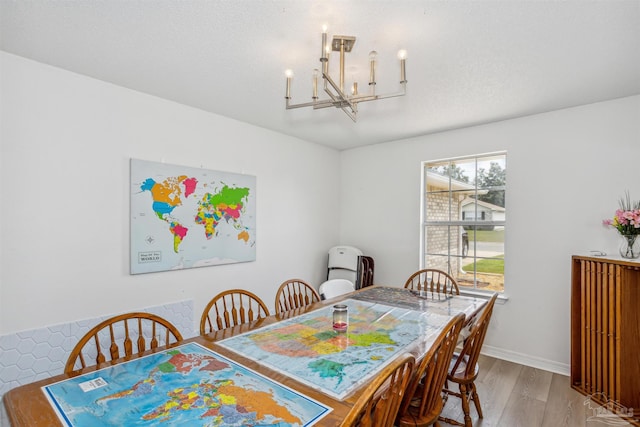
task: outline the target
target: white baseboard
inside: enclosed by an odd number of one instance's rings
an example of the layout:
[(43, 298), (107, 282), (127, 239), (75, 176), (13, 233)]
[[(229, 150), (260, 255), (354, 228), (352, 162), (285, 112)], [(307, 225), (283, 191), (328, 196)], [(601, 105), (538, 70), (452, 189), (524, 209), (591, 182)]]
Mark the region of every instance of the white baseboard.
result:
[(524, 354), (486, 345), (483, 345), (482, 354), (500, 359), (551, 372), (567, 376), (570, 376), (570, 365), (563, 363)]

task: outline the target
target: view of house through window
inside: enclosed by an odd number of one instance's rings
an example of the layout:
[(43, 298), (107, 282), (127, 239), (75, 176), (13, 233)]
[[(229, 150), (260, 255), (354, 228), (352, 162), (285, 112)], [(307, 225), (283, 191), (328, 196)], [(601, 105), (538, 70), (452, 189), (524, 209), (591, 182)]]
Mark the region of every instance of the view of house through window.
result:
[(468, 290), (504, 292), (504, 238), (506, 230), (506, 153), (502, 152), (451, 159), (423, 162), (422, 225), (421, 251), (422, 255), (422, 268), (436, 268), (446, 271), (456, 279), (461, 291)]

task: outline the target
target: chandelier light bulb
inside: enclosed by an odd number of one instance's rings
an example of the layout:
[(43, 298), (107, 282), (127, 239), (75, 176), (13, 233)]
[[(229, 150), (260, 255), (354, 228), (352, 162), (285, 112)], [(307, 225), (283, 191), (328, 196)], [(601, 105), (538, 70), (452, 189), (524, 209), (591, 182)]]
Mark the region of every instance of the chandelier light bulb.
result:
[(291, 94), (291, 81), (293, 76), (293, 72), (291, 69), (287, 69), (286, 71), (285, 69), (286, 83), (286, 92), (285, 99), (289, 100), (291, 97), (290, 92)]
[(374, 49), (369, 53), (370, 67), (370, 72), (369, 87), (370, 85), (373, 91), (375, 84), (376, 86), (376, 71), (377, 53)]
[(326, 62), (327, 58), (327, 52), (329, 51), (325, 51), (325, 47), (327, 43), (327, 26), (325, 23), (322, 27), (322, 33), (321, 52), (321, 56), (320, 61), (322, 62)]
[(398, 51), (398, 57), (400, 60), (400, 82), (401, 84), (405, 84), (407, 83), (406, 74), (406, 60), (407, 54), (406, 50), (402, 49)]
[(314, 69), (312, 75), (312, 98), (314, 101), (317, 100), (318, 96), (318, 81), (319, 71), (318, 69)]

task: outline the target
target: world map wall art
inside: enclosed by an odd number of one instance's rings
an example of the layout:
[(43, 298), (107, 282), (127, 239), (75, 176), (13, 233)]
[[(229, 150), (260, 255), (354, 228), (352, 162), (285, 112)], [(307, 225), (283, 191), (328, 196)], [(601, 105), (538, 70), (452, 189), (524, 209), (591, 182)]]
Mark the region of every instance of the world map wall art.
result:
[(210, 170), (135, 159), (131, 159), (130, 170), (131, 221), (130, 226), (130, 274), (136, 274), (254, 261), (256, 257), (256, 176)]

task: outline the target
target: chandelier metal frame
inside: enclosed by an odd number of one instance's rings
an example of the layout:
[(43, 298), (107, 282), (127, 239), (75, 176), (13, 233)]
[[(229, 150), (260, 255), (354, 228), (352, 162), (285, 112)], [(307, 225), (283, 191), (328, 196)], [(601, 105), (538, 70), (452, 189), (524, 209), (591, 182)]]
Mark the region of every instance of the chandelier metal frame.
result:
[[(322, 40), (322, 51), (320, 59), (324, 91), (328, 95), (328, 99), (318, 99), (318, 80), (320, 73), (318, 69), (314, 69), (313, 80), (313, 93), (311, 102), (291, 104), (291, 85), (293, 74), (290, 69), (286, 71), (286, 110), (308, 107), (319, 109), (333, 107), (341, 109), (353, 122), (357, 121), (358, 103), (402, 96), (406, 95), (406, 50), (399, 50), (398, 57), (400, 61), (400, 91), (395, 93), (381, 94), (376, 93), (376, 75), (377, 52), (371, 51), (369, 55), (369, 67), (370, 71), (369, 86), (369, 94), (358, 94), (357, 82), (353, 83), (351, 94), (346, 93), (344, 89), (345, 63), (345, 55), (352, 51), (357, 37), (351, 36), (333, 36), (331, 44), (327, 44), (327, 38), (326, 27), (323, 27)], [(329, 74), (329, 56), (332, 51), (339, 52), (339, 83), (335, 82)]]

